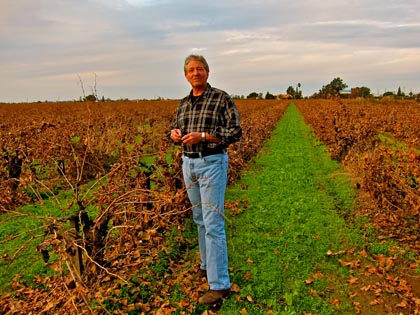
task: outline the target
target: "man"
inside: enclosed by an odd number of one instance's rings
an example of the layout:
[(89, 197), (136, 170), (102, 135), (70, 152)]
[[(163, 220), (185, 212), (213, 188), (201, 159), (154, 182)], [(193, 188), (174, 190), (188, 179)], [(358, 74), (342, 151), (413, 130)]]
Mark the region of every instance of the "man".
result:
[(230, 144), (240, 140), (242, 133), (238, 111), (233, 101), (227, 93), (211, 86), (207, 81), (209, 74), (209, 65), (203, 56), (191, 55), (186, 58), (184, 65), (184, 74), (192, 88), (191, 93), (180, 101), (171, 125), (170, 137), (176, 143), (182, 144), (183, 151), (182, 162), (182, 167), (184, 179), (190, 201), (193, 207), (193, 220), (197, 224), (201, 264), (199, 273), (206, 274), (210, 290), (198, 299), (200, 304), (213, 304), (230, 294), (230, 280), (228, 270), (228, 262), (226, 236), (224, 226), (224, 199), (227, 182), (228, 156), (226, 149)]

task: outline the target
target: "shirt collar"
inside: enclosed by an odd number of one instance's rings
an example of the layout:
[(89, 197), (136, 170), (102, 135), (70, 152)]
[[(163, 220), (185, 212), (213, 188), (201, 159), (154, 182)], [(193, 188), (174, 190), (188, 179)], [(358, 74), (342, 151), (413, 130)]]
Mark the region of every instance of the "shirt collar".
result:
[[(209, 94), (211, 89), (211, 85), (207, 82), (206, 90), (200, 95), (197, 97), (203, 97), (201, 96), (205, 97)], [(193, 96), (193, 92), (191, 89), (189, 96), (191, 98), (195, 97)]]

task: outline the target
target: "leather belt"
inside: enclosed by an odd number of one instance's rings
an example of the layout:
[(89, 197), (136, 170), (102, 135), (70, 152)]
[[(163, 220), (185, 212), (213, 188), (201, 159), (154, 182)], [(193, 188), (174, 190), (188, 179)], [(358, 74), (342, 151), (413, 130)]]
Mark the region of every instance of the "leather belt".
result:
[(224, 150), (217, 150), (215, 151), (194, 152), (184, 152), (183, 155), (188, 157), (189, 158), (200, 158), (216, 154), (221, 154), (227, 152)]

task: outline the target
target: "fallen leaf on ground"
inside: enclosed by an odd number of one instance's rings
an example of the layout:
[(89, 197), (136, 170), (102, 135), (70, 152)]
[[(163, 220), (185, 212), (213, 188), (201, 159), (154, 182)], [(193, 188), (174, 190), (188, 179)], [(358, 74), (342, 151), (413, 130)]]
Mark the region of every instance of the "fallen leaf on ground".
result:
[(348, 284), (355, 284), (358, 280), (358, 278), (351, 276), (348, 282), (350, 283)]

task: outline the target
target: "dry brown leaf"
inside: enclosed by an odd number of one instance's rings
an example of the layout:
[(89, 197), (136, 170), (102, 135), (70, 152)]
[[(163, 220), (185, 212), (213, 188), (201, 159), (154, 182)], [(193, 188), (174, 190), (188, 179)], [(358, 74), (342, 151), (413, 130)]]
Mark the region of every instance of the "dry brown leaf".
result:
[(237, 293), (241, 292), (240, 291), (240, 286), (234, 283), (232, 283), (231, 287), (231, 291)]
[(359, 253), (361, 256), (366, 258), (367, 256), (368, 258), (368, 252), (365, 250), (360, 251)]
[(340, 262), (342, 266), (344, 266), (354, 268), (358, 268), (362, 265), (361, 264), (360, 260), (355, 260), (349, 261), (342, 259), (337, 260)]
[(370, 302), (370, 305), (375, 306), (373, 305), (378, 305), (383, 303), (383, 300), (379, 299), (374, 299), (374, 300)]
[(323, 278), (323, 274), (320, 272), (315, 272), (313, 275), (314, 278), (317, 279), (322, 279)]
[(340, 301), (339, 299), (335, 298), (331, 298), (329, 302), (330, 302), (330, 304), (335, 306), (338, 307), (339, 307), (341, 302)]
[(416, 262), (414, 263), (412, 263), (409, 265), (410, 269), (415, 269), (420, 265)]
[(404, 309), (409, 307), (409, 305), (408, 301), (404, 299), (404, 300), (401, 301), (401, 303), (397, 304), (396, 307), (401, 308), (403, 308)]
[(312, 289), (311, 288), (310, 293), (312, 296), (317, 296), (318, 294), (317, 290)]
[(370, 265), (366, 267), (366, 271), (372, 274), (375, 273), (377, 273), (377, 271), (376, 267)]
[(352, 285), (355, 284), (358, 280), (358, 278), (352, 276), (350, 277), (348, 282), (350, 282), (348, 283)]
[(402, 292), (411, 292), (412, 289), (410, 285), (406, 280), (402, 279), (400, 279), (398, 287), (398, 290)]
[(150, 311), (151, 309), (151, 307), (149, 303), (144, 304), (139, 302), (140, 303), (136, 303), (136, 305), (139, 309), (140, 308), (141, 311), (146, 313)]
[(305, 283), (305, 284), (309, 285), (313, 283), (314, 279), (313, 281), (313, 278), (309, 277), (311, 278), (309, 278), (304, 281)]
[(244, 279), (247, 280), (251, 279), (251, 277), (252, 277), (250, 272), (248, 271), (247, 271), (244, 276)]
[(382, 290), (383, 289), (379, 288), (375, 290), (374, 289), (374, 294), (378, 297), (382, 294)]
[(361, 314), (361, 312), (360, 303), (358, 302), (353, 302), (353, 304), (356, 314)]
[(254, 303), (254, 301), (252, 297), (248, 295), (246, 298), (248, 302), (253, 303)]

